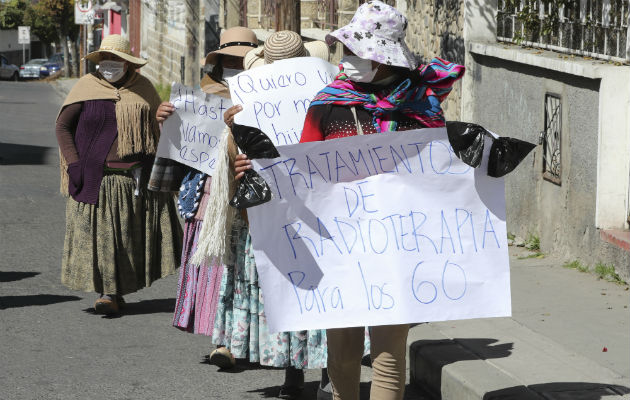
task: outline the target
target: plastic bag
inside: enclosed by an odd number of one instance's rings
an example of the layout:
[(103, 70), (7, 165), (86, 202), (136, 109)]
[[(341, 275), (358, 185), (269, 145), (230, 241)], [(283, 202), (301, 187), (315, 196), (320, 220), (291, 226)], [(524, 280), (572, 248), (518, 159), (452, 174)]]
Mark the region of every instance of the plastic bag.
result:
[(456, 155), (465, 163), (475, 168), (481, 164), (484, 150), (485, 137), (491, 138), (492, 144), (489, 155), (487, 175), (493, 177), (501, 177), (512, 171), (536, 146), (535, 144), (518, 139), (506, 137), (496, 137), (481, 126), (476, 124), (456, 121), (448, 121), (446, 124), (449, 141)]
[(454, 121), (448, 121), (446, 124), (448, 137), (450, 144), (458, 158), (468, 165), (475, 168), (479, 166), (481, 162), (483, 154), (485, 138), (487, 131), (479, 125), (464, 122)]
[[(280, 156), (274, 145), (265, 133), (256, 128), (242, 125), (234, 124), (232, 130), (233, 137), (238, 147), (247, 155), (249, 159), (274, 158)], [(239, 182), (234, 195), (229, 204), (238, 209), (244, 209), (265, 203), (271, 200), (271, 190), (265, 180), (256, 172), (252, 170), (247, 170)]]
[(501, 177), (513, 171), (516, 167), (536, 146), (535, 144), (517, 139), (506, 137), (498, 137), (493, 143), (490, 151), (490, 155), (488, 163), (488, 176), (495, 177)]

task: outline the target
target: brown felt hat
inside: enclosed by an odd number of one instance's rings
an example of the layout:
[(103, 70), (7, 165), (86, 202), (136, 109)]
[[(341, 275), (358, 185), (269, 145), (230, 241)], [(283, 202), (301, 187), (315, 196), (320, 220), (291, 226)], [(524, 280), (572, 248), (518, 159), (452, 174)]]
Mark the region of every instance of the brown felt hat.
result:
[(238, 57), (243, 57), (251, 50), (258, 46), (258, 40), (255, 34), (251, 29), (244, 27), (235, 27), (225, 30), (221, 35), (220, 40), (219, 49), (209, 53), (206, 57), (205, 63), (216, 65), (219, 53)]

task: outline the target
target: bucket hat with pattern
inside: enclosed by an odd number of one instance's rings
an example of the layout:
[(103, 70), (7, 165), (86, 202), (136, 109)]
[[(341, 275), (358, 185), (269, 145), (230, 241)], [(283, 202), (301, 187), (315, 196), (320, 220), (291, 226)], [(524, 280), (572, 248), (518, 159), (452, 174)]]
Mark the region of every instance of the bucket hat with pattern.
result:
[(406, 17), (393, 7), (377, 0), (371, 0), (361, 5), (357, 10), (350, 23), (326, 35), (326, 43), (331, 46), (335, 41), (341, 42), (357, 56), (384, 64), (414, 69), (417, 65), (417, 61), (405, 42), (406, 30), (408, 23)]

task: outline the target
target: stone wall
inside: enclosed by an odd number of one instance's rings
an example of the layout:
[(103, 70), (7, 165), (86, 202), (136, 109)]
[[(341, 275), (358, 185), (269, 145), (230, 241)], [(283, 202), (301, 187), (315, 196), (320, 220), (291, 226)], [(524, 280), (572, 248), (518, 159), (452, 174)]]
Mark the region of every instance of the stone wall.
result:
[[(142, 73), (154, 83), (169, 84), (174, 81), (191, 85), (194, 84), (194, 76), (199, 75), (199, 59), (190, 60), (187, 56), (185, 23), (186, 17), (184, 0), (154, 0), (143, 2), (142, 15), (142, 23), (141, 54), (149, 60), (146, 66), (142, 68)], [(185, 79), (182, 80), (182, 57), (184, 57), (185, 64), (183, 68)]]
[[(426, 62), (437, 56), (449, 61), (464, 65), (465, 57), (465, 52), (463, 35), (464, 19), (464, 0), (406, 0), (406, 15), (409, 22), (407, 33), (407, 42), (413, 52), (417, 54), (422, 62)], [(451, 93), (443, 105), (447, 120), (459, 120), (461, 113), (461, 81), (456, 83)], [(398, 5), (399, 10), (405, 8)]]

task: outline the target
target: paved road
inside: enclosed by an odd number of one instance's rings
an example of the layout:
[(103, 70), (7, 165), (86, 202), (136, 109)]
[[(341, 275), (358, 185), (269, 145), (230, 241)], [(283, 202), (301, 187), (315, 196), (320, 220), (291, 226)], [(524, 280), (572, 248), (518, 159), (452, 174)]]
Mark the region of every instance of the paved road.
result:
[[(64, 231), (65, 201), (58, 193), (59, 176), (54, 124), (55, 117), (62, 100), (48, 83), (0, 82), (0, 389), (0, 399), (257, 399), (275, 397), (283, 376), (283, 371), (241, 364), (231, 373), (217, 371), (216, 367), (206, 364), (203, 357), (211, 349), (208, 338), (181, 332), (170, 326), (176, 288), (176, 276), (159, 281), (153, 286), (127, 297), (128, 311), (122, 317), (110, 319), (94, 315), (87, 311), (93, 304), (96, 295), (71, 291), (60, 284), (60, 269)], [(303, 399), (314, 399), (319, 371), (307, 371), (307, 385)], [(362, 385), (364, 399), (369, 389), (369, 382)], [(365, 367), (363, 380), (367, 381), (370, 371)], [(408, 398), (420, 398), (409, 390)]]

